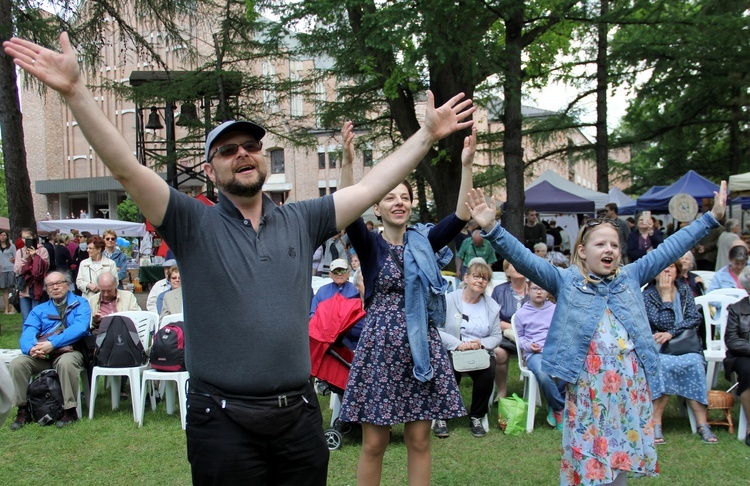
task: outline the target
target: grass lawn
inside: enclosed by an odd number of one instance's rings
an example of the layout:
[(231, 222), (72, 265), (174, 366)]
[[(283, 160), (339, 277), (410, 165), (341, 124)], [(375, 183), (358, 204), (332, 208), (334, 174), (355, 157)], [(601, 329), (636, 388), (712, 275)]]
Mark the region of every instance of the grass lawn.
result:
[[(147, 407), (143, 428), (139, 429), (133, 420), (129, 402), (122, 403), (120, 411), (112, 411), (108, 392), (100, 386), (94, 421), (86, 419), (65, 429), (29, 425), (16, 432), (9, 431), (9, 421), (0, 428), (0, 483), (9, 485), (70, 484), (119, 485), (190, 485), (190, 473), (185, 451), (185, 438), (178, 415), (167, 416), (163, 402), (154, 413)], [(451, 435), (448, 439), (432, 439), (433, 466), (432, 483), (436, 485), (508, 484), (515, 485), (550, 485), (559, 483), (560, 433), (549, 428), (545, 422), (546, 409), (538, 408), (534, 433), (520, 436), (504, 436), (496, 427), (496, 410), (491, 415), (492, 430), (485, 438), (477, 439), (470, 435), (467, 418), (450, 421)], [(691, 435), (688, 419), (679, 415), (674, 397), (665, 415), (664, 431), (667, 444), (658, 448), (662, 476), (656, 479), (633, 481), (636, 484), (725, 485), (750, 485), (750, 449), (728, 432), (726, 427), (713, 427), (721, 443), (714, 445), (703, 444), (697, 436)], [(353, 434), (346, 437), (342, 449), (331, 453), (328, 478), (331, 485), (356, 485), (356, 465), (360, 448), (360, 438)], [(383, 485), (407, 485), (405, 448), (402, 426), (393, 428), (392, 441), (384, 459)], [(17, 348), (20, 331), (20, 316), (2, 316), (1, 348)], [(510, 372), (510, 392), (523, 393), (515, 360)], [(327, 397), (320, 397), (326, 423), (330, 421)], [(465, 379), (461, 387), (464, 397), (470, 396), (471, 379)], [(735, 405), (733, 415), (737, 421), (739, 406)], [(727, 389), (727, 383), (722, 380), (718, 388)]]

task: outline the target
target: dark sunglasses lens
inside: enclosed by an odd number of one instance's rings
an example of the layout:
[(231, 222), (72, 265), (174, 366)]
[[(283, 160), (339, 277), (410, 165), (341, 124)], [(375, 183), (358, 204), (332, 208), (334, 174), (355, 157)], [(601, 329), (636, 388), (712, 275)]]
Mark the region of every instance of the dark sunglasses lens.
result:
[(261, 146), (260, 142), (257, 142), (253, 141), (251, 142), (247, 142), (241, 145), (246, 152), (256, 152), (260, 150)]
[(228, 144), (222, 146), (218, 148), (218, 153), (222, 156), (231, 156), (236, 154), (238, 150), (239, 146), (238, 144)]

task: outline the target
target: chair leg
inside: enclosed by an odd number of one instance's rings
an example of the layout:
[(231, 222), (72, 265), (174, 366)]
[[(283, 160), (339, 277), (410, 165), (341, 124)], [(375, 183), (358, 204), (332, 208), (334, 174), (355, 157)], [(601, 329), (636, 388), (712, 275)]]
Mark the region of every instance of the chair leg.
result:
[(111, 398), (112, 404), (112, 410), (118, 410), (120, 402), (121, 377), (112, 375), (107, 378), (109, 378)]
[(689, 405), (686, 405), (687, 411), (687, 413), (689, 420), (691, 428), (693, 434), (697, 433), (697, 422), (694, 413), (692, 409)]
[(147, 383), (150, 384), (150, 379), (143, 377), (141, 385), (141, 398), (139, 402), (140, 408), (138, 417), (138, 427), (142, 427), (143, 423), (143, 419), (145, 414), (146, 389)]
[(162, 380), (165, 381), (165, 392), (166, 410), (169, 415), (174, 414), (175, 404), (175, 389), (177, 385), (175, 381), (171, 380)]
[(340, 415), (341, 401), (339, 395), (335, 393), (331, 393), (330, 397), (330, 409), (332, 410), (330, 427), (334, 426), (336, 420)]
[(528, 379), (529, 386), (528, 401), (528, 408), (526, 425), (526, 429), (527, 433), (532, 433), (534, 426), (534, 420), (536, 408), (536, 402), (538, 395), (538, 383), (534, 376), (529, 376)]
[(181, 377), (180, 381), (178, 381), (178, 392), (180, 412), (182, 430), (186, 430), (186, 415), (187, 407), (186, 398), (187, 390), (186, 392), (187, 377)]
[(139, 423), (139, 405), (141, 401), (140, 394), (141, 381), (140, 378), (140, 369), (136, 368), (129, 372), (128, 376), (130, 383), (130, 387), (132, 407), (134, 422)]
[(707, 390), (711, 390), (713, 386), (714, 377), (716, 368), (716, 362), (708, 360), (707, 364), (706, 377), (706, 382)]
[(89, 397), (89, 420), (92, 420), (94, 415), (95, 402), (97, 393), (97, 384), (99, 376), (94, 372), (92, 375), (92, 381), (90, 386)]

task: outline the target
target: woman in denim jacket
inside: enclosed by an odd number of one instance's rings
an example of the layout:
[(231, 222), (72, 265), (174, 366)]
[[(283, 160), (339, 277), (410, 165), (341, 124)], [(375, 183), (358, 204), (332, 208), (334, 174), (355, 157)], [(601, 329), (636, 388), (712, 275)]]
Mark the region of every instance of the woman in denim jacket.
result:
[[(433, 419), (449, 419), (466, 414), (449, 361), (436, 326), (443, 324), (435, 314), (445, 315), (445, 300), (438, 286), (445, 283), (440, 274), (438, 260), (449, 262), (450, 253), (441, 251), (462, 229), (470, 216), (464, 202), (472, 183), (472, 165), (476, 135), (475, 129), (465, 141), (462, 157), (461, 184), (456, 212), (435, 225), (408, 226), (412, 207), (412, 187), (406, 182), (398, 185), (374, 207), (375, 214), (383, 223), (383, 235), (370, 233), (361, 217), (347, 228), (347, 234), (361, 262), (365, 285), (365, 308), (367, 313), (342, 402), (341, 420), (362, 423), (363, 439), (357, 474), (359, 485), (380, 484), (383, 457), (390, 439), (390, 427), (404, 422), (404, 438), (407, 448), (409, 484), (429, 484), (431, 475), (430, 426)], [(345, 187), (352, 182), (353, 134), (351, 122), (347, 122), (342, 131), (344, 152), (340, 187)]]
[(580, 230), (571, 254), (571, 268), (564, 269), (553, 266), (535, 256), (496, 222), (494, 197), (487, 203), (481, 190), (471, 191), (467, 205), (497, 252), (511, 261), (518, 270), (556, 297), (557, 306), (544, 348), (542, 366), (545, 372), (567, 383), (563, 425), (563, 455), (561, 463), (561, 484), (625, 484), (628, 471), (635, 476), (657, 476), (658, 471), (652, 414), (652, 400), (661, 396), (663, 388), (659, 371), (658, 351), (649, 326), (640, 287), (653, 279), (660, 271), (680, 257), (719, 224), (716, 220), (723, 216), (726, 198), (726, 183), (722, 181), (720, 191), (715, 198), (713, 209), (665, 241), (656, 249), (635, 262), (622, 267), (617, 221), (604, 218), (590, 219)]

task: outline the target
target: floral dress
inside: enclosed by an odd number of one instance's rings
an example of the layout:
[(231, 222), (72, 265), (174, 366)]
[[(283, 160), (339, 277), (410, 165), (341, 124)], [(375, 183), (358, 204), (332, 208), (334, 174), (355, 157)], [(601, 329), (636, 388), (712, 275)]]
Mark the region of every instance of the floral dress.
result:
[[(379, 273), (367, 311), (366, 320), (357, 348), (342, 402), (342, 420), (348, 422), (362, 422), (380, 425), (391, 425), (423, 420), (448, 419), (467, 415), (457, 385), (437, 329), (431, 326), (428, 335), (431, 365), (435, 371), (432, 381), (419, 382), (413, 375), (413, 361), (408, 340), (405, 311), (405, 280), (399, 268), (389, 255)], [(403, 263), (403, 246), (390, 245), (391, 252)]]
[(563, 452), (561, 468), (561, 485), (599, 485), (614, 481), (620, 471), (629, 471), (631, 476), (658, 476), (658, 466), (655, 446), (651, 396), (645, 375), (634, 351), (634, 346), (625, 329), (607, 310), (592, 337), (585, 364), (576, 382), (567, 384), (567, 394), (563, 422)]

